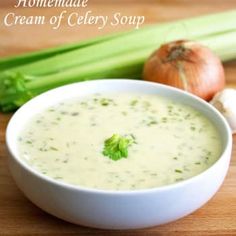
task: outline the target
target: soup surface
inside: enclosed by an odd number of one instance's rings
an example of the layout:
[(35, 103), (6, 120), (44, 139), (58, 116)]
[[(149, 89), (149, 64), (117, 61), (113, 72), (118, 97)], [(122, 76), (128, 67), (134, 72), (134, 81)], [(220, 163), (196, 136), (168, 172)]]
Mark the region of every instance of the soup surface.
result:
[[(36, 170), (56, 180), (76, 185), (93, 188), (115, 190), (131, 190), (152, 188), (170, 184), (190, 178), (205, 170), (219, 158), (221, 151), (221, 143), (219, 135), (213, 124), (203, 115), (189, 106), (155, 95), (144, 95), (119, 93), (102, 95), (96, 94), (63, 102), (47, 109), (34, 116), (23, 130), (18, 138), (18, 146), (21, 157)], [(105, 141), (111, 138), (114, 134), (129, 138), (133, 142), (126, 146), (126, 154), (117, 160), (113, 159), (105, 153)], [(118, 144), (118, 149), (124, 146)]]

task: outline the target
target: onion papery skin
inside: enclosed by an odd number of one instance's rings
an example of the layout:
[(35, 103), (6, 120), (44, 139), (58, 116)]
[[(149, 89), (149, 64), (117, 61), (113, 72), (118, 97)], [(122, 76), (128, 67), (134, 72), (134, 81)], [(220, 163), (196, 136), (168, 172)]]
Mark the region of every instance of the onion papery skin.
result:
[(163, 45), (150, 56), (144, 65), (143, 76), (144, 80), (151, 81), (179, 88), (194, 94), (207, 101), (211, 100), (215, 94), (224, 88), (225, 84), (224, 68), (219, 58), (208, 48), (196, 42), (183, 40), (180, 40), (169, 43)]

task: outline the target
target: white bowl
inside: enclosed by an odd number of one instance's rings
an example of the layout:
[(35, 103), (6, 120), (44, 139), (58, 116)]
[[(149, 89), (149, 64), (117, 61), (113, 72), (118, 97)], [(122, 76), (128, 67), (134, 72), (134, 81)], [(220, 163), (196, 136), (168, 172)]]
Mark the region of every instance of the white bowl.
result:
[[(12, 117), (8, 125), (6, 135), (6, 141), (9, 152), (9, 167), (17, 185), (28, 198), (36, 205), (47, 212), (53, 215), (70, 222), (86, 226), (107, 229), (130, 229), (148, 227), (162, 224), (176, 220), (189, 214), (199, 208), (204, 204), (214, 195), (221, 185), (224, 179), (228, 169), (231, 155), (232, 141), (232, 135), (229, 127), (222, 115), (213, 107), (204, 101), (193, 95), (171, 87), (154, 83), (141, 81), (117, 79), (119, 80), (101, 80), (77, 83), (58, 88), (45, 93), (33, 99), (20, 108)], [(17, 146), (17, 137), (22, 128), (34, 115), (47, 107), (66, 99), (97, 93), (110, 92), (116, 92), (120, 91), (133, 92), (163, 95), (180, 102), (187, 104), (200, 111), (214, 123), (220, 133), (223, 149), (221, 156), (218, 161), (205, 171), (198, 175), (187, 180), (167, 186), (144, 190), (128, 191), (109, 191), (86, 188), (60, 182), (46, 176), (36, 171), (19, 157)]]

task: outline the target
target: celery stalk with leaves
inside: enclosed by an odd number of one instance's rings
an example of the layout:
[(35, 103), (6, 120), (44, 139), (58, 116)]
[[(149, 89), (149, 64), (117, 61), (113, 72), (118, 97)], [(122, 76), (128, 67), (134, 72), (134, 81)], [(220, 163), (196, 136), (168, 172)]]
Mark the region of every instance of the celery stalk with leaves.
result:
[(144, 27), (142, 29), (110, 36), (105, 36), (75, 45), (64, 46), (56, 49), (51, 49), (41, 52), (24, 55), (3, 59), (0, 60), (0, 109), (3, 111), (10, 111), (17, 108), (36, 95), (55, 87), (69, 83), (102, 78), (119, 78), (119, 77), (136, 79), (141, 78), (142, 68), (145, 61), (152, 51), (159, 47), (160, 45), (169, 41), (185, 38), (192, 40), (196, 40), (210, 47), (221, 59), (225, 61), (236, 58), (236, 50), (232, 50), (236, 45), (236, 25), (232, 19), (236, 19), (236, 11), (215, 14), (167, 23)]

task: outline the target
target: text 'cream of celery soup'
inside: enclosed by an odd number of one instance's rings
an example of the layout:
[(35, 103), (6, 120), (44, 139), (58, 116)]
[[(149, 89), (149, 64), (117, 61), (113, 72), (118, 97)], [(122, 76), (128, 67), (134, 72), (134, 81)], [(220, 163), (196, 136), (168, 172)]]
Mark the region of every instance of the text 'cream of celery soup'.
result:
[(155, 95), (116, 93), (118, 94), (96, 94), (63, 102), (49, 108), (34, 116), (23, 130), (18, 138), (18, 147), (22, 158), (37, 171), (59, 181), (84, 187), (114, 190), (129, 190), (144, 189), (167, 185), (187, 179), (204, 171), (217, 161), (221, 153), (221, 143), (219, 135), (213, 124), (202, 114), (189, 106), (176, 102), (167, 98)]

